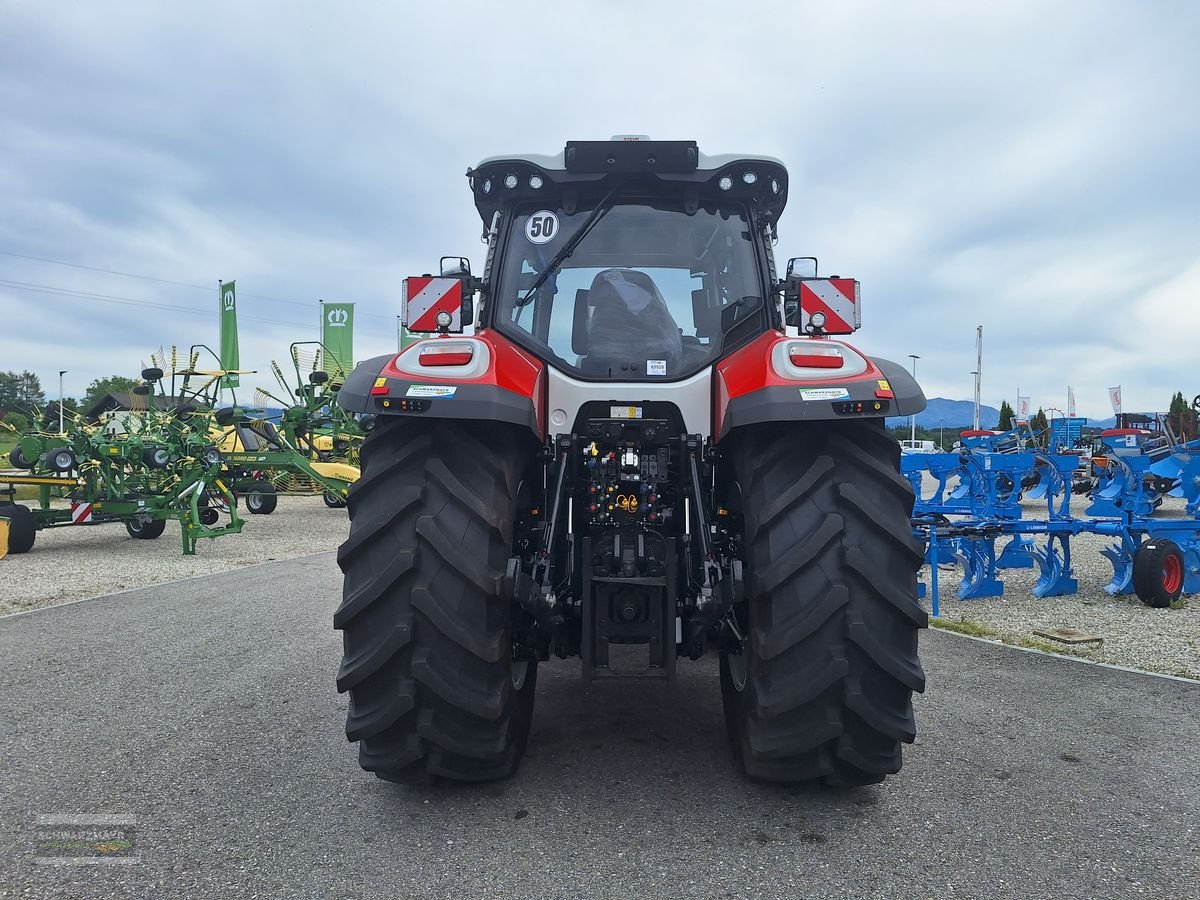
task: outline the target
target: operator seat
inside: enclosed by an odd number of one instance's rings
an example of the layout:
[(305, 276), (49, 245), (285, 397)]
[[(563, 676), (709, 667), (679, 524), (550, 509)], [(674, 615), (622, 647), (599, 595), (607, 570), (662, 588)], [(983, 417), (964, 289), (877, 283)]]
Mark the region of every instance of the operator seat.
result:
[(588, 324), (587, 352), (580, 362), (581, 371), (587, 375), (620, 378), (623, 370), (627, 376), (654, 374), (674, 375), (678, 372), (683, 353), (681, 333), (662, 295), (652, 279), (644, 273), (628, 268), (611, 268), (598, 273), (593, 280), (585, 302), (594, 308)]

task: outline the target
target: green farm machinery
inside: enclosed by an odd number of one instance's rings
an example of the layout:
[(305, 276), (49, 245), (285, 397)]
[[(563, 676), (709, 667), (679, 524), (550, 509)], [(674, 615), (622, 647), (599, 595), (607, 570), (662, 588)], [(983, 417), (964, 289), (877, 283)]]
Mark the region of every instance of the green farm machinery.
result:
[[(9, 519), (8, 551), (16, 554), (31, 550), (39, 529), (122, 522), (132, 538), (147, 540), (161, 536), (169, 519), (179, 520), (184, 555), (194, 555), (198, 540), (241, 531), (243, 521), (237, 514), (235, 495), (222, 477), (223, 457), (209, 435), (208, 417), (190, 402), (169, 410), (155, 410), (151, 400), (154, 384), (164, 376), (158, 367), (143, 370), (144, 383), (134, 388), (134, 395), (145, 399), (145, 408), (125, 417), (119, 424), (87, 424), (77, 415), (65, 420), (62, 433), (32, 432), (23, 435), (9, 457), (20, 474), (0, 475), (1, 516)], [(17, 487), (36, 487), (38, 501), (33, 508), (14, 502)], [(56, 497), (68, 502), (55, 506)]]

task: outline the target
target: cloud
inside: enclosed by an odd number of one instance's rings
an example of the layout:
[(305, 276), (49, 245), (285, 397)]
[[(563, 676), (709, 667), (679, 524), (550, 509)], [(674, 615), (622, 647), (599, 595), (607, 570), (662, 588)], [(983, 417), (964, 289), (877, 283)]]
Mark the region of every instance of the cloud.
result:
[(68, 391), (79, 394), (89, 379), (128, 370), (152, 347), (216, 338), (216, 279), (237, 278), (243, 314), (275, 321), (243, 324), (243, 361), (263, 371), (292, 341), (316, 335), (317, 298), (356, 300), (360, 357), (393, 348), (401, 278), (432, 269), (440, 255), (466, 253), (480, 266), (479, 224), (462, 173), (480, 157), (505, 152), (555, 152), (564, 140), (630, 132), (698, 140), (706, 150), (771, 154), (784, 159), (792, 173), (791, 204), (781, 224), (780, 255), (818, 255), (825, 270), (861, 278), (866, 306), (859, 343), (872, 353), (902, 360), (919, 353), (919, 374), (931, 396), (970, 397), (975, 325), (986, 326), (985, 403), (1013, 397), (1017, 387), (1048, 406), (1074, 384), (1082, 413), (1106, 415), (1108, 385), (1122, 382), (1129, 407), (1163, 407), (1174, 390), (1190, 391), (1195, 323), (1187, 297), (1195, 283), (1200, 122), (1190, 114), (1200, 83), (1190, 44), (1200, 13), (1183, 4), (1129, 7), (1116, 3), (894, 4), (694, 3), (686, 5), (571, 0), (558, 4), (235, 4), (9, 5), (0, 50), (0, 250), (211, 287), (211, 293), (0, 255), (0, 279), (198, 309), (202, 316), (0, 286), (0, 368), (72, 369)]

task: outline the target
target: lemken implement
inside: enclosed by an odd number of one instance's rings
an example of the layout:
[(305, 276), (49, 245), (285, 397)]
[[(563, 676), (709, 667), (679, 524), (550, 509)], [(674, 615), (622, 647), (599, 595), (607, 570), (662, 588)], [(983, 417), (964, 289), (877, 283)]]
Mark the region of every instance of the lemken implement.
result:
[(516, 771), (529, 733), (538, 664), (551, 656), (580, 658), (584, 681), (622, 678), (674, 679), (677, 659), (718, 653), (725, 715), (737, 757), (749, 776), (765, 780), (867, 785), (901, 769), (901, 745), (916, 735), (910, 695), (925, 688), (916, 635), (927, 620), (915, 593), (921, 551), (909, 528), (914, 497), (883, 419), (924, 409), (923, 392), (899, 364), (862, 354), (843, 339), (861, 323), (858, 281), (817, 275), (815, 259), (792, 259), (780, 278), (772, 250), (788, 194), (788, 173), (777, 159), (703, 154), (694, 142), (631, 138), (569, 142), (559, 155), (491, 157), (467, 172), (488, 250), (481, 276), (462, 257), (443, 258), (440, 273), (405, 280), (405, 325), (428, 336), (398, 353), (362, 362), (348, 378), (337, 401), (352, 412), (377, 416), (362, 448), (363, 477), (350, 489), (351, 534), (338, 555), (346, 580), (335, 623), (345, 637), (338, 689), (350, 693), (347, 736), (360, 744), (360, 765), (391, 781), (496, 779)]

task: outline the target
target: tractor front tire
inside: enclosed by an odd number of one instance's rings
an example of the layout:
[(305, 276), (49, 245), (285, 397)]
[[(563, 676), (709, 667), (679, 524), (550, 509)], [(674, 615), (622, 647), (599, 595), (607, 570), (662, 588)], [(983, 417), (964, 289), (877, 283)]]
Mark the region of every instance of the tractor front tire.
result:
[(728, 730), (742, 768), (753, 779), (780, 782), (820, 780), (833, 787), (877, 783), (901, 768), (901, 744), (916, 737), (911, 692), (924, 690), (925, 678), (917, 653), (918, 631), (928, 620), (916, 597), (916, 577), (923, 555), (911, 532), (912, 487), (899, 471), (899, 445), (878, 422), (862, 421), (762, 426), (739, 437), (731, 456), (744, 516), (747, 587), (741, 653), (728, 651), (721, 654), (721, 683)]
[(438, 778), (460, 781), (484, 781), (513, 775), (523, 755), (531, 723), (536, 679), (536, 661), (514, 662), (510, 631), (511, 599), (504, 588), (506, 564), (512, 552), (518, 485), (537, 448), (517, 434), (491, 425), (382, 417), (364, 443), (362, 476), (349, 490), (350, 535), (337, 554), (344, 576), (344, 597), (333, 622), (343, 632), (344, 656), (337, 678), (337, 690), (351, 694), (345, 732), (349, 740), (359, 742), (359, 765), (385, 780), (422, 784)]

